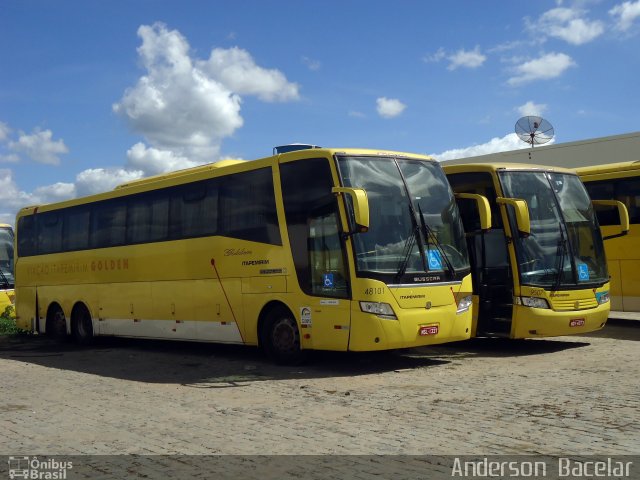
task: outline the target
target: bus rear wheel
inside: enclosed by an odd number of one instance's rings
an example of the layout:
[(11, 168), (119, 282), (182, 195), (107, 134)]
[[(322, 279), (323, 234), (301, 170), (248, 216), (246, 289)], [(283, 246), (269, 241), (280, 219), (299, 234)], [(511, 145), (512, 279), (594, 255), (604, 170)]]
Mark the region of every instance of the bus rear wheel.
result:
[(269, 313), (265, 321), (262, 336), (262, 342), (265, 352), (269, 358), (280, 364), (299, 364), (304, 360), (305, 356), (300, 344), (300, 333), (295, 319), (289, 310), (284, 308), (277, 308)]
[(92, 343), (94, 339), (92, 319), (88, 309), (83, 305), (78, 305), (74, 310), (72, 314), (72, 331), (75, 341), (80, 345), (88, 345)]
[(66, 340), (67, 334), (66, 319), (62, 308), (55, 303), (50, 309), (47, 316), (46, 329), (46, 335), (52, 339), (58, 341), (62, 341)]

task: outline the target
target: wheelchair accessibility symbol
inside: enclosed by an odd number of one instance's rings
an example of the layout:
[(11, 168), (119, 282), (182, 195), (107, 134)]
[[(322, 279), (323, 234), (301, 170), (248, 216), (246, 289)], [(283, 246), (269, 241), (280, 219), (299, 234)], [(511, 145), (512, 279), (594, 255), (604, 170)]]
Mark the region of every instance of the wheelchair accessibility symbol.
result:
[(334, 286), (334, 278), (333, 274), (329, 273), (330, 274), (323, 274), (323, 286), (326, 288), (333, 288)]
[(590, 276), (589, 275), (588, 265), (583, 263), (579, 264), (578, 265), (578, 272), (579, 280), (581, 281), (585, 281), (589, 280)]
[(436, 250), (427, 250), (428, 266), (430, 270), (442, 270), (442, 260), (440, 252)]

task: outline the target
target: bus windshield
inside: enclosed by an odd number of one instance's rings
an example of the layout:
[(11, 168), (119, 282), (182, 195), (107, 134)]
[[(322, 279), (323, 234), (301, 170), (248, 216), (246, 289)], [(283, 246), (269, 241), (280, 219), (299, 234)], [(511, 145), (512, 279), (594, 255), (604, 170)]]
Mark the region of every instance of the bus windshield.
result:
[(14, 249), (13, 242), (14, 238), (12, 229), (9, 227), (0, 226), (0, 288), (14, 288), (14, 273), (13, 275), (14, 267)]
[(515, 241), (516, 253), (522, 283), (526, 285), (539, 286), (555, 289), (600, 285), (608, 281), (608, 275), (603, 244), (591, 202), (584, 186), (576, 175), (550, 172), (500, 172), (501, 183), (506, 196), (525, 200), (529, 208), (531, 225), (531, 234), (527, 237), (518, 237)]
[(349, 187), (362, 188), (366, 191), (370, 210), (369, 231), (353, 236), (358, 275), (395, 283), (459, 280), (470, 271), (469, 262), (462, 224), (451, 189), (439, 164), (429, 161), (408, 158), (344, 156), (338, 159), (343, 185)]

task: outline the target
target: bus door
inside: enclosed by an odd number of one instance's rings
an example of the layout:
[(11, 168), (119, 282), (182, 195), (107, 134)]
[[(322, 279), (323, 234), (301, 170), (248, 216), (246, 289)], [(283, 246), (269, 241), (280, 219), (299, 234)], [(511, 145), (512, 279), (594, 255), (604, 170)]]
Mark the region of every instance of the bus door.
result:
[(342, 235), (337, 198), (331, 191), (334, 184), (329, 159), (319, 158), (284, 163), (280, 165), (281, 186), (289, 240), (298, 284), (302, 294), (297, 298), (294, 314), (298, 319), (303, 346), (318, 349), (347, 350), (351, 323), (350, 312), (350, 288), (345, 249), (345, 240)]
[(476, 336), (489, 335), (510, 336), (513, 313), (513, 279), (508, 252), (508, 244), (500, 210), (496, 202), (497, 195), (492, 176), (489, 172), (467, 172), (446, 175), (455, 193), (471, 193), (483, 195), (490, 201), (492, 224), (491, 229), (485, 232), (481, 230), (479, 213), (475, 201), (459, 200), (458, 204), (466, 233), (472, 272), (473, 295), (478, 299)]

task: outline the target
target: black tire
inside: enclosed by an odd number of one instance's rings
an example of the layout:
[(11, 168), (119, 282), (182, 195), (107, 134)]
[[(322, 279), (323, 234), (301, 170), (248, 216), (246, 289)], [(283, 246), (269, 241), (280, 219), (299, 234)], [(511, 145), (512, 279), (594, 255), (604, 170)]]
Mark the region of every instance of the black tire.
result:
[(268, 313), (262, 330), (261, 341), (262, 346), (267, 356), (277, 363), (291, 365), (299, 364), (304, 360), (306, 356), (300, 345), (300, 335), (296, 319), (288, 309), (280, 307), (275, 309)]
[(89, 345), (93, 343), (94, 339), (93, 326), (91, 316), (87, 308), (83, 305), (79, 305), (74, 310), (72, 314), (72, 333), (75, 340), (79, 345)]
[(65, 341), (67, 337), (66, 319), (63, 311), (59, 305), (55, 305), (50, 308), (47, 318), (46, 327), (46, 335), (50, 338), (57, 341)]

